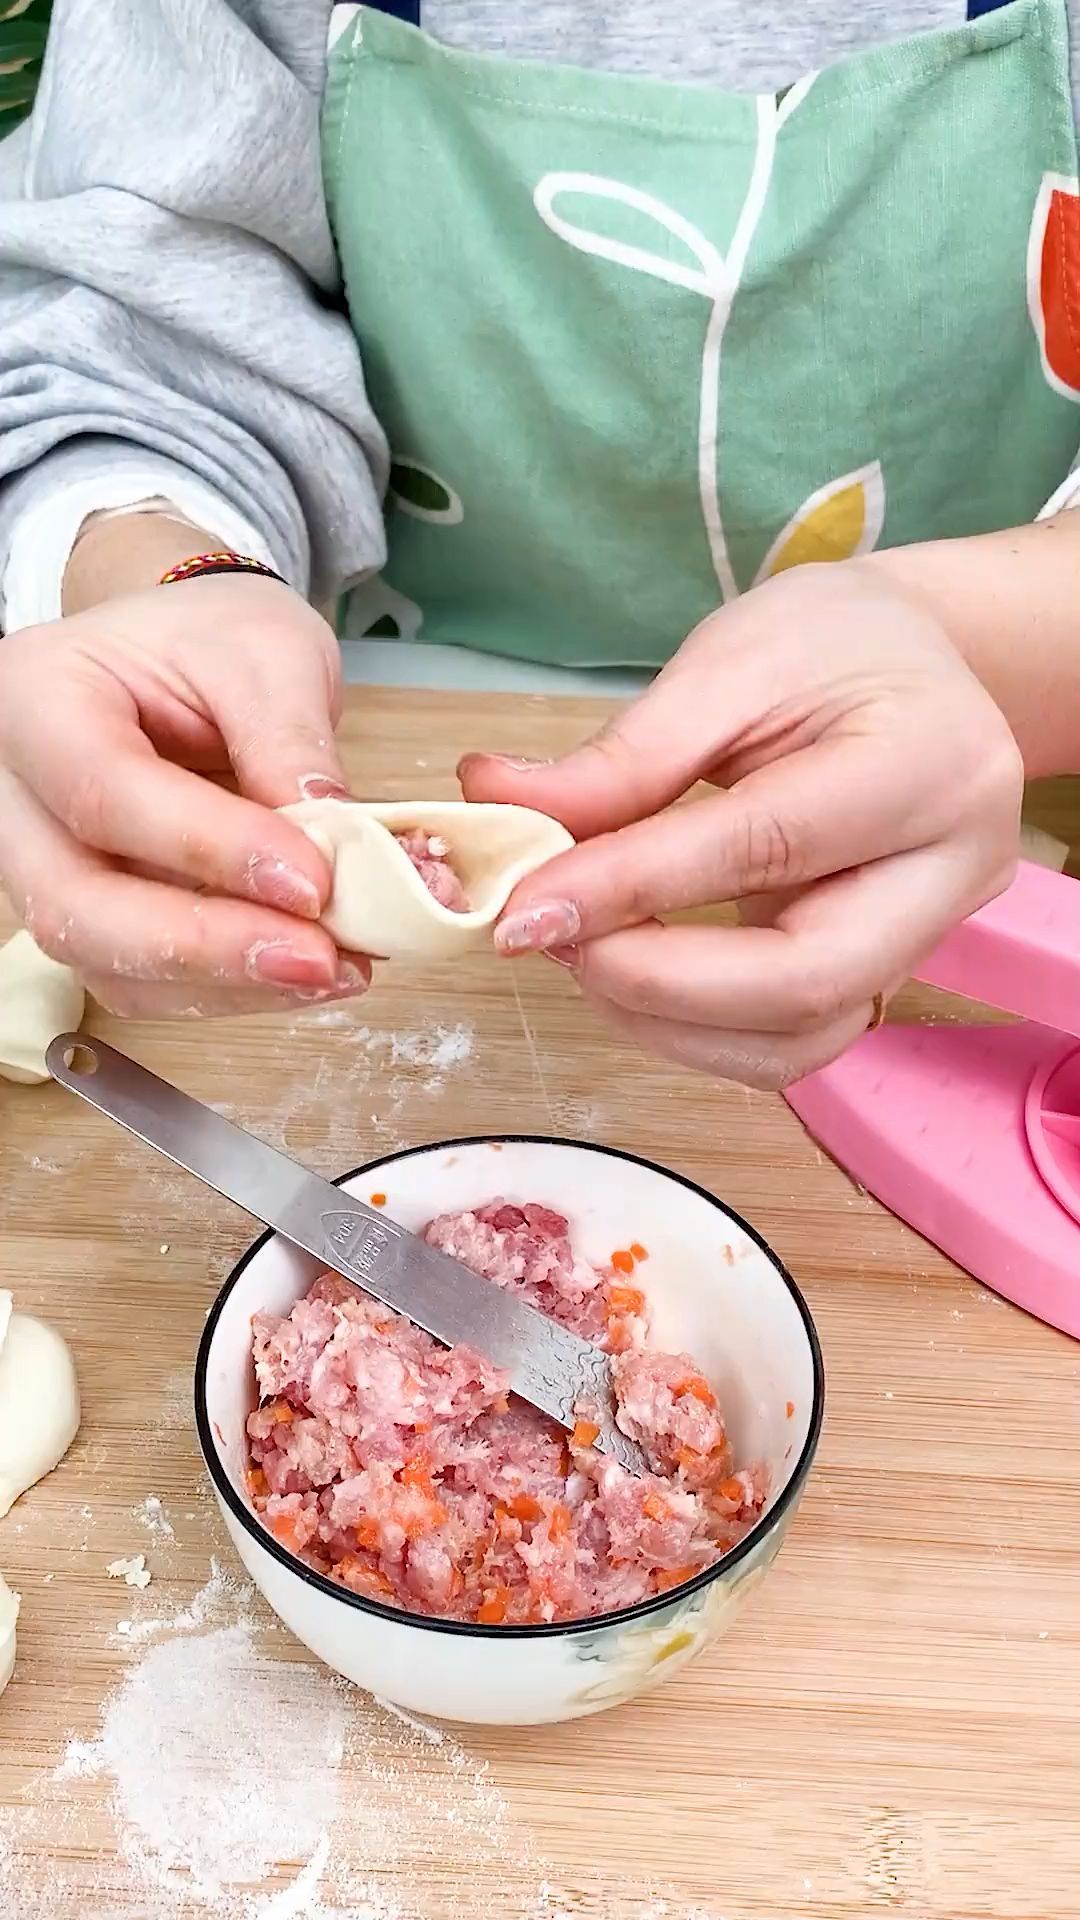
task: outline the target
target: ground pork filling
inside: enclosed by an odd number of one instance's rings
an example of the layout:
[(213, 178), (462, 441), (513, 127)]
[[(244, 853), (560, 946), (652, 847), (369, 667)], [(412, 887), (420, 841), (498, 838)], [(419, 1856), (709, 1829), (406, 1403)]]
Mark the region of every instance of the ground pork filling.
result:
[(449, 844), (444, 838), (421, 829), (413, 829), (395, 835), (429, 892), (443, 906), (454, 913), (467, 913), (472, 909), (467, 893), (451, 862)]
[(570, 1436), (507, 1391), (507, 1379), (482, 1356), (461, 1345), (450, 1350), (332, 1274), (324, 1274), (286, 1318), (263, 1314), (253, 1320), (253, 1355), (261, 1402), (248, 1421), (251, 1460), (249, 1490), (256, 1510), (281, 1543), (319, 1572), (360, 1594), (419, 1613), (490, 1625), (547, 1624), (625, 1608), (682, 1584), (733, 1546), (759, 1517), (768, 1491), (763, 1469), (736, 1470), (716, 1396), (693, 1359), (648, 1351), (646, 1298), (624, 1270), (632, 1256), (615, 1253), (611, 1267), (593, 1267), (573, 1252), (566, 1219), (546, 1207), (493, 1202), (474, 1211), (438, 1217), (424, 1238), (612, 1353), (621, 1427), (645, 1448), (654, 1470), (639, 1480), (594, 1448), (597, 1428), (583, 1416)]

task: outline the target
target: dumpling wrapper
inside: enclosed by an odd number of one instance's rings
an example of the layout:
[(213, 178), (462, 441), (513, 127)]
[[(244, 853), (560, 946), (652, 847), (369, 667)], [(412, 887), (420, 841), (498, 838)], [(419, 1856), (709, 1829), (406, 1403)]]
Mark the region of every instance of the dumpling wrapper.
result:
[(14, 1671), (16, 1652), (16, 1630), (21, 1598), (8, 1587), (2, 1575), (0, 1575), (0, 1695), (4, 1690)]
[[(575, 843), (567, 830), (552, 818), (521, 807), (458, 802), (374, 803), (314, 800), (289, 805), (280, 811), (300, 825), (332, 865), (335, 883), (322, 923), (342, 949), (386, 959), (450, 960), (488, 944), (495, 924), (518, 882)], [(446, 841), (449, 859), (472, 905), (468, 913), (452, 912), (433, 897), (395, 836), (416, 828)]]
[(74, 971), (43, 954), (27, 931), (22, 930), (0, 949), (0, 1076), (22, 1084), (41, 1084), (50, 1078), (45, 1059), (46, 1049), (59, 1034), (79, 1029), (85, 1007), (85, 991)]
[(74, 1440), (80, 1421), (80, 1399), (73, 1359), (65, 1341), (53, 1328), (33, 1317), (14, 1312), (11, 1292), (0, 1290), (0, 1519), (7, 1514), (17, 1498), (57, 1466)]

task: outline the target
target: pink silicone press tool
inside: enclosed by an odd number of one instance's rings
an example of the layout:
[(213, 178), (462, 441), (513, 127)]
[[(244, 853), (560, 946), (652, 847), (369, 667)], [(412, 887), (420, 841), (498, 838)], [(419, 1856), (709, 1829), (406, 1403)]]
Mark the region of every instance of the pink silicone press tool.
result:
[(1041, 1319), (1080, 1340), (1080, 882), (1026, 863), (1007, 893), (961, 925), (918, 972), (923, 981), (1020, 1016), (1023, 1024), (991, 1027), (887, 1025), (865, 1036), (844, 1058), (788, 1091), (788, 1102), (826, 1152), (877, 1199), (982, 1282)]

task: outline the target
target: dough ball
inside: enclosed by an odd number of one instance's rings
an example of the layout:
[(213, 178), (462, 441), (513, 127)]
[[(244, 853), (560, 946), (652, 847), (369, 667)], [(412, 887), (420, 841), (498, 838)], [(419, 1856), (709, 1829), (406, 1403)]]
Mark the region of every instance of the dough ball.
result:
[(18, 1497), (59, 1464), (75, 1437), (80, 1423), (80, 1400), (73, 1360), (67, 1344), (54, 1329), (33, 1317), (14, 1312), (11, 1292), (0, 1291), (0, 1518), (6, 1515)]
[(19, 1596), (12, 1591), (0, 1574), (0, 1694), (4, 1690), (13, 1672), (16, 1654), (16, 1628), (20, 1605)]
[(50, 1079), (45, 1060), (46, 1048), (60, 1033), (77, 1030), (84, 1014), (85, 996), (82, 984), (72, 970), (45, 956), (24, 929), (0, 949), (0, 1076), (19, 1083), (38, 1084)]
[[(341, 948), (383, 959), (452, 960), (490, 942), (492, 931), (515, 887), (531, 872), (575, 844), (567, 830), (552, 818), (521, 807), (458, 802), (370, 803), (316, 800), (297, 803), (281, 810), (307, 833), (333, 866), (334, 886), (323, 924)], [(458, 911), (435, 898), (399, 838), (417, 831), (434, 837), (447, 848), (446, 857), (467, 896), (469, 911)]]

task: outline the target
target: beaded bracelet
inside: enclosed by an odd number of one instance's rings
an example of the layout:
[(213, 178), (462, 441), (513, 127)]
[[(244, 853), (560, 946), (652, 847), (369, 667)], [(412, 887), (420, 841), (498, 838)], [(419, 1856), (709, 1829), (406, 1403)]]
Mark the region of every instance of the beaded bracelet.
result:
[(282, 585), (287, 584), (280, 574), (257, 559), (230, 551), (221, 551), (195, 556), (172, 568), (163, 575), (159, 584), (163, 586), (197, 578), (236, 572), (252, 574), (270, 579)]

